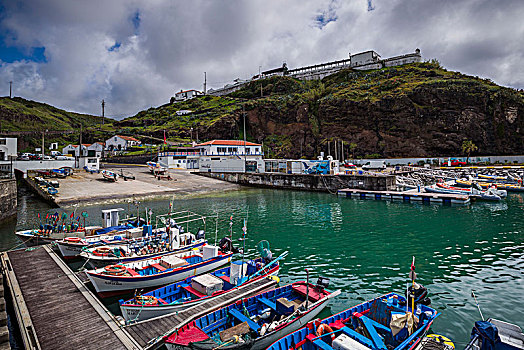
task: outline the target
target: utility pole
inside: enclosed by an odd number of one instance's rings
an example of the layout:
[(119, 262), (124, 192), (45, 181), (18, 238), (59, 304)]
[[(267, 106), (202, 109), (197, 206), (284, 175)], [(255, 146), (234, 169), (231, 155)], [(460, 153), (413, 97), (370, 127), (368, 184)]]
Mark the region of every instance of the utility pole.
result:
[(47, 129), (44, 131), (42, 131), (42, 136), (41, 155), (43, 161), (44, 159), (44, 140), (45, 134), (48, 130)]
[(12, 98), (12, 83), (14, 82), (10, 81), (9, 84), (10, 82), (10, 92), (9, 97)]
[(246, 129), (245, 112), (245, 104), (243, 104), (243, 127), (244, 145), (244, 173), (246, 173)]
[(105, 113), (105, 100), (103, 99), (101, 103), (102, 109), (102, 125), (104, 125)]
[(263, 97), (263, 90), (262, 83), (261, 78), (262, 80), (261, 73), (261, 66), (259, 66), (259, 75), (260, 85), (260, 89), (261, 97)]
[(204, 73), (204, 95), (206, 95), (207, 79), (207, 75), (205, 71)]
[(80, 144), (79, 145), (79, 157), (83, 156), (82, 155), (82, 123), (80, 126), (80, 133), (79, 140)]

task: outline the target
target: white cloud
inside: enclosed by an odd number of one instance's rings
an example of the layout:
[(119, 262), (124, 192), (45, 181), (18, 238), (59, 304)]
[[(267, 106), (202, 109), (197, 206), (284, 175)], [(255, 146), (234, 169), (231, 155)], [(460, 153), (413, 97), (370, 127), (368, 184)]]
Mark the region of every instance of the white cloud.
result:
[[(238, 1), (100, 1), (28, 0), (4, 4), (0, 29), (7, 44), (23, 47), (44, 46), (47, 62), (20, 61), (0, 64), (0, 81), (14, 80), (15, 94), (31, 99), (42, 101), (70, 110), (94, 114), (100, 114), (100, 101), (105, 98), (107, 115), (130, 116), (142, 109), (166, 103), (175, 90), (191, 88), (202, 89), (203, 71), (207, 71), (208, 87), (218, 87), (238, 77), (247, 78), (258, 73), (259, 65), (264, 70), (279, 67), (285, 60), (290, 68), (345, 58), (350, 53), (373, 49), (385, 57), (414, 51), (418, 46), (425, 58), (438, 58), (446, 68), (490, 78), (500, 84), (520, 88), (524, 88), (524, 70), (520, 69), (524, 54), (524, 23), (524, 3), (520, 1), (493, 2), (488, 0), (444, 1), (421, 0), (415, 2), (407, 0), (373, 1), (376, 10), (367, 12), (367, 0), (341, 1), (278, 1), (274, 0)], [(318, 15), (333, 20), (323, 26), (318, 23)], [(137, 13), (140, 20), (138, 30), (132, 22)], [(121, 46), (109, 52), (117, 41)]]

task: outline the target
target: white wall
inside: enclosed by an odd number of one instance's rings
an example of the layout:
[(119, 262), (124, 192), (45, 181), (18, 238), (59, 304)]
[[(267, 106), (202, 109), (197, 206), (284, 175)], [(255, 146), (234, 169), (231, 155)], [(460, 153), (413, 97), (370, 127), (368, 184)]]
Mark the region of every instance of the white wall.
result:
[(127, 141), (115, 135), (116, 136), (111, 137), (110, 139), (106, 140), (105, 145), (106, 149), (111, 150), (123, 150), (127, 149)]
[(17, 158), (17, 138), (0, 138), (0, 153), (3, 153), (3, 157), (0, 157), (0, 160), (8, 160), (10, 156), (11, 157)]

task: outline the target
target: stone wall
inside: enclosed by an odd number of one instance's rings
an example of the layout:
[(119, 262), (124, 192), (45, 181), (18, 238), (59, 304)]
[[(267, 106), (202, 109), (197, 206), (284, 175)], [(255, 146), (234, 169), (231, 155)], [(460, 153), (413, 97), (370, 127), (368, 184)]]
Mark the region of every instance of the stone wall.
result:
[(363, 175), (321, 175), (299, 174), (254, 173), (205, 173), (199, 172), (194, 174), (220, 179), (226, 181), (249, 186), (301, 190), (329, 192), (334, 192), (340, 189), (348, 188), (380, 191), (393, 190), (395, 186), (395, 176), (391, 175), (379, 175), (375, 176)]
[(17, 184), (16, 179), (2, 179), (0, 182), (0, 221), (16, 215), (17, 211)]
[(156, 160), (158, 155), (154, 154), (152, 158), (151, 154), (146, 154), (148, 155), (137, 155), (123, 156), (119, 156), (103, 158), (102, 161), (105, 162), (109, 163), (128, 164), (140, 164), (145, 165), (147, 161)]

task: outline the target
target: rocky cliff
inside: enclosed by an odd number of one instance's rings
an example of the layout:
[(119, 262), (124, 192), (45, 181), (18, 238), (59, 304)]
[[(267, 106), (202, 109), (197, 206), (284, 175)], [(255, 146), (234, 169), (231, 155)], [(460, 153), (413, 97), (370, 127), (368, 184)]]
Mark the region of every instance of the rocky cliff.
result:
[[(224, 98), (208, 96), (186, 102), (168, 105), (142, 112), (120, 123), (132, 132), (139, 132), (144, 124), (149, 125), (149, 134), (160, 133), (166, 129), (170, 138), (188, 139), (192, 135), (195, 139), (197, 131), (200, 140), (234, 138), (242, 138), (244, 110), (246, 118), (247, 140), (262, 142), (270, 156), (311, 158), (328, 149), (333, 153), (335, 141), (339, 149), (343, 140), (345, 157), (415, 157), (460, 155), (463, 140), (471, 140), (478, 148), (477, 154), (522, 154), (524, 150), (524, 94), (516, 90), (499, 86), (490, 81), (445, 70), (436, 63), (420, 63), (365, 72), (345, 70), (319, 81), (300, 81), (287, 77), (278, 77), (252, 82), (242, 89)], [(175, 113), (179, 110), (191, 110), (190, 114), (180, 116)], [(260, 98), (260, 83), (264, 97)]]

